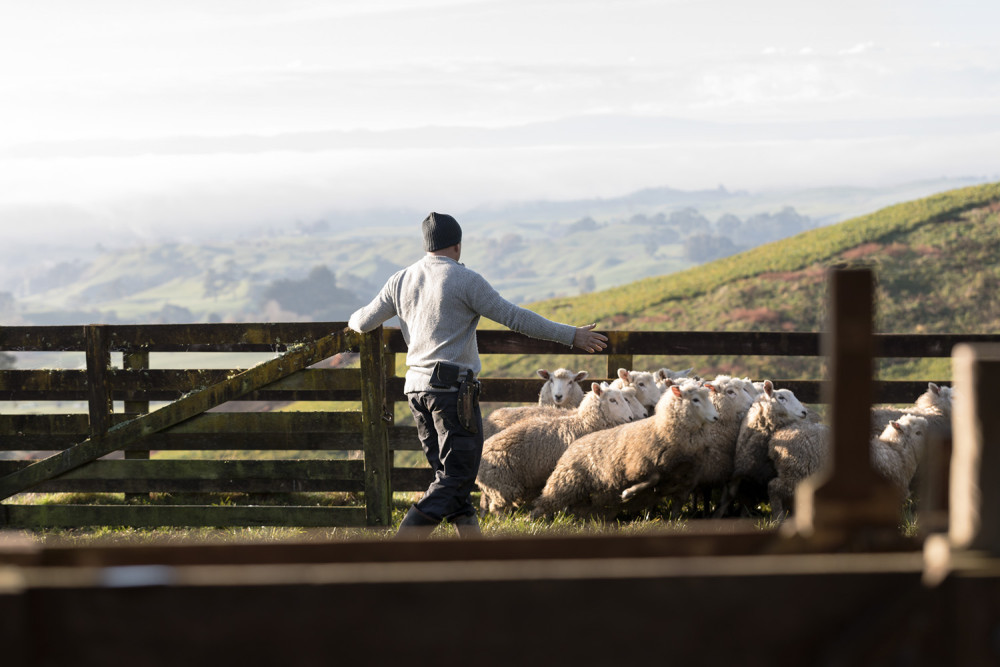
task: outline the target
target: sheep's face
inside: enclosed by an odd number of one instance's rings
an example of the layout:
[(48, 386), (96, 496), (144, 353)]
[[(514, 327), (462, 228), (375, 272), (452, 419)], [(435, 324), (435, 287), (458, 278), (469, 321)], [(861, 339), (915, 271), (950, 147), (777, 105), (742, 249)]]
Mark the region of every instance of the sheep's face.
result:
[(642, 419), (648, 417), (649, 413), (638, 397), (638, 392), (634, 385), (623, 387), (619, 390), (631, 409), (634, 420)]
[(653, 408), (661, 396), (663, 389), (657, 384), (655, 376), (652, 373), (644, 371), (629, 371), (629, 384), (635, 388), (637, 397), (641, 404), (647, 408)]
[(777, 409), (785, 412), (791, 417), (797, 419), (804, 419), (808, 417), (808, 412), (801, 402), (797, 398), (794, 393), (787, 389), (777, 389), (772, 392), (771, 396), (776, 405)]
[[(691, 382), (671, 386), (670, 391), (667, 395), (667, 400), (674, 401), (674, 405), (670, 406), (676, 412), (690, 412), (694, 414), (704, 422), (709, 423), (717, 422), (720, 418), (719, 411), (715, 406), (710, 394), (713, 389), (698, 383)], [(676, 401), (682, 402), (678, 405)]]
[(622, 390), (611, 387), (605, 383), (600, 388), (594, 390), (598, 395), (601, 402), (601, 410), (608, 418), (611, 423), (618, 424), (622, 424), (632, 422), (635, 418), (632, 408), (623, 394)]
[(554, 405), (558, 407), (571, 407), (576, 404), (574, 397), (578, 400), (582, 391), (577, 383), (588, 375), (584, 372), (575, 374), (563, 367), (551, 372), (544, 369), (537, 370), (537, 374), (546, 380)]
[(711, 384), (717, 389), (711, 396), (713, 402), (720, 413), (732, 413), (741, 415), (746, 413), (753, 401), (753, 397), (746, 391), (743, 381), (725, 376), (718, 376)]
[(880, 437), (883, 442), (898, 444), (904, 442), (910, 442), (917, 451), (922, 450), (925, 440), (928, 423), (924, 417), (906, 414), (899, 419), (889, 422)]

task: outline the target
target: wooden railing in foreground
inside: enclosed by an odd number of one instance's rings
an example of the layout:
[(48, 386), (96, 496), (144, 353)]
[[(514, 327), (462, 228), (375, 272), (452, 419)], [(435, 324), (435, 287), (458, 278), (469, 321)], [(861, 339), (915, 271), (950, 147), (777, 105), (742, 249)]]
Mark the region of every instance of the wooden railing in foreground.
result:
[[(884, 493), (856, 477), (868, 441), (851, 435), (867, 418), (873, 336), (866, 334), (866, 311), (844, 302), (845, 291), (871, 289), (864, 276), (837, 277), (835, 320), (827, 345), (835, 458), (833, 474), (824, 484), (803, 486), (796, 518), (773, 531), (737, 521), (692, 521), (681, 531), (606, 536), (588, 535), (430, 541), (378, 540), (257, 543), (244, 545), (209, 543), (65, 546), (0, 535), (0, 636), (5, 662), (20, 665), (83, 664), (328, 664), (333, 656), (356, 665), (409, 664), (432, 656), (441, 663), (492, 665), (724, 664), (759, 665), (997, 665), (1000, 609), (1000, 415), (992, 387), (1000, 373), (1000, 345), (959, 345), (954, 352), (955, 421), (950, 506), (942, 529), (902, 538)], [(384, 613), (398, 610), (397, 621), (387, 631)], [(425, 606), (458, 611), (425, 616)]]

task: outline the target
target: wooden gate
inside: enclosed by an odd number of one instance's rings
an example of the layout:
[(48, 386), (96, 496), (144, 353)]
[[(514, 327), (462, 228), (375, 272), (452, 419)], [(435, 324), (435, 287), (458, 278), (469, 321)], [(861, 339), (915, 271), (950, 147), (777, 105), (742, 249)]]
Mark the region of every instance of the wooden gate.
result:
[[(155, 390), (170, 373), (149, 369), (149, 349), (177, 349), (137, 335), (137, 328), (91, 325), (81, 330), (88, 363), (84, 378), (70, 371), (50, 375), (64, 392), (76, 381), (83, 380), (90, 415), (2, 415), (2, 432), (34, 443), (39, 451), (58, 450), (40, 461), (0, 461), (0, 500), (8, 500), (20, 493), (45, 489), (57, 477), (61, 489), (125, 491), (129, 503), (122, 505), (66, 505), (3, 503), (2, 526), (83, 525), (203, 525), (390, 526), (390, 459), (383, 419), (385, 412), (384, 382), (370, 380), (384, 377), (381, 330), (362, 336), (345, 328), (304, 343), (282, 344), (283, 354), (245, 370), (203, 374), (197, 380), (203, 384), (150, 413), (149, 398), (164, 396)], [(307, 368), (336, 354), (360, 349), (362, 368), (342, 371), (343, 381), (332, 390), (354, 389), (360, 394), (361, 412), (242, 414), (209, 411), (231, 401), (286, 386), (292, 396), (302, 396), (317, 379)], [(364, 506), (287, 506), (215, 504), (205, 505), (149, 504), (149, 492), (303, 492), (334, 490), (364, 492)], [(265, 449), (268, 431), (276, 438), (294, 433), (298, 448), (313, 435), (313, 447), (362, 450), (362, 459), (278, 460), (151, 460), (149, 450), (186, 448), (195, 449)], [(45, 373), (6, 371), (7, 397), (15, 399), (32, 389), (30, 380), (41, 383)], [(44, 340), (32, 340), (19, 347), (14, 341), (24, 332), (12, 327), (4, 329), (4, 349), (45, 348)], [(53, 349), (72, 348), (76, 340), (66, 327), (64, 341), (49, 341)], [(121, 415), (112, 411), (115, 383), (126, 407)], [(123, 352), (123, 369), (111, 369), (111, 349)], [(82, 430), (88, 435), (80, 441), (65, 441)], [(104, 456), (124, 451), (124, 460), (109, 460)], [(348, 436), (334, 443), (332, 434)], [(291, 445), (287, 442), (276, 442), (277, 449)], [(261, 349), (250, 342), (242, 349)]]

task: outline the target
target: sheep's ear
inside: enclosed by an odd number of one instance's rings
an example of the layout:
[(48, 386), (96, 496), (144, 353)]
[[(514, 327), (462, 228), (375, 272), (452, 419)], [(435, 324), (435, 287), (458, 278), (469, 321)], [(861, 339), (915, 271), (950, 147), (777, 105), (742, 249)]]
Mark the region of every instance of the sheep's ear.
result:
[(706, 383), (704, 386), (709, 389), (711, 393), (716, 393), (717, 389), (714, 385), (710, 383)]
[(693, 369), (693, 367), (680, 371), (676, 371), (675, 374), (677, 376), (686, 376), (690, 374), (690, 373)]
[(682, 397), (682, 393), (680, 387), (676, 385), (672, 385), (670, 388), (674, 395), (678, 397)]
[(933, 393), (936, 395), (940, 395), (940, 387), (936, 384), (933, 382), (929, 382), (928, 385), (928, 389)]
[(894, 421), (890, 421), (891, 426), (898, 431), (901, 432), (903, 431), (903, 428), (899, 421), (892, 420)]
[(584, 380), (588, 377), (589, 373), (586, 371), (581, 371), (574, 376), (574, 381), (579, 382)]
[(596, 382), (594, 382), (591, 386), (591, 390), (593, 391), (596, 396), (600, 396), (603, 390), (600, 384)]
[(666, 378), (664, 382), (665, 382), (665, 388), (668, 388), (675, 385), (674, 379), (670, 378)]
[(538, 369), (536, 372), (540, 377), (546, 380), (550, 380), (550, 373), (548, 370), (544, 369)]
[(627, 369), (623, 368), (619, 368), (617, 372), (617, 376), (621, 379), (627, 384), (629, 383), (630, 379), (629, 373)]
[(769, 380), (765, 380), (763, 387), (764, 387), (764, 391), (768, 396), (772, 396), (774, 390), (773, 383)]

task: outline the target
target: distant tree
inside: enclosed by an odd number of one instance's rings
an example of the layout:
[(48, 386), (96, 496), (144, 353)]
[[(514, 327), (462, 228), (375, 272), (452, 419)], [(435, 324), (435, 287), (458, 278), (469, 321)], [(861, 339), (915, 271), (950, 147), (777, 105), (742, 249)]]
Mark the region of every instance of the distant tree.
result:
[(572, 234), (580, 232), (585, 232), (595, 230), (599, 228), (598, 223), (591, 217), (587, 216), (569, 225), (567, 232), (568, 234)]
[(5, 352), (0, 352), (0, 369), (11, 369), (15, 368), (16, 364), (16, 359), (15, 355)]
[(304, 280), (281, 279), (274, 282), (263, 291), (260, 301), (264, 303), (274, 301), (282, 310), (301, 315), (307, 315), (325, 319), (347, 319), (342, 315), (346, 311), (349, 316), (351, 310), (362, 305), (354, 294), (337, 286), (335, 274), (326, 266), (321, 265), (313, 268)]
[(809, 217), (800, 215), (793, 207), (786, 207), (777, 213), (763, 213), (750, 217), (741, 228), (736, 242), (750, 247), (778, 240), (792, 236), (812, 228), (814, 225)]
[(682, 236), (687, 237), (693, 235), (710, 234), (712, 229), (712, 223), (692, 207), (687, 207), (673, 211), (668, 219), (668, 224), (678, 230)]
[(715, 230), (717, 235), (733, 239), (737, 238), (740, 234), (743, 223), (737, 216), (727, 213), (718, 218), (715, 224)]
[(739, 248), (728, 238), (709, 234), (697, 234), (687, 238), (684, 243), (685, 257), (694, 262), (701, 263), (728, 256), (737, 252)]

